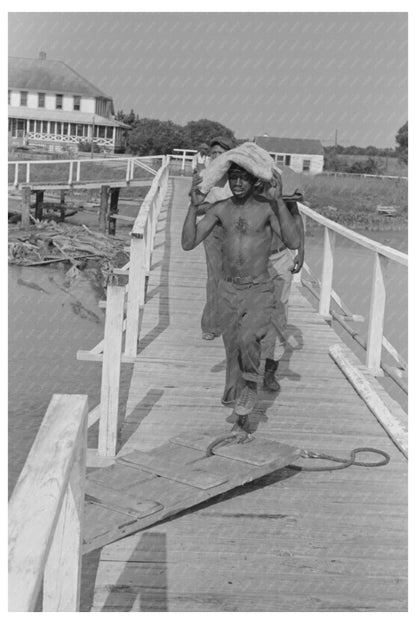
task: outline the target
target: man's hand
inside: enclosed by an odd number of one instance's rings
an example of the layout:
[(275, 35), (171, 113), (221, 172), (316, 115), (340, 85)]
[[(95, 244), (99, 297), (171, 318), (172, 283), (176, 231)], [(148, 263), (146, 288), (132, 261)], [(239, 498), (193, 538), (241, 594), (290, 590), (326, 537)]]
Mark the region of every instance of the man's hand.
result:
[(192, 178), (192, 183), (191, 188), (189, 194), (193, 206), (197, 206), (203, 203), (207, 194), (202, 194), (197, 187), (202, 181), (202, 176), (200, 176), (198, 172), (195, 171)]
[(294, 266), (291, 270), (292, 274), (294, 274), (299, 273), (303, 265), (304, 261), (304, 248), (299, 248), (298, 252), (294, 258)]
[(265, 183), (263, 195), (270, 201), (276, 201), (282, 197), (282, 182), (280, 174), (277, 170), (273, 169), (273, 175), (272, 179), (269, 183)]

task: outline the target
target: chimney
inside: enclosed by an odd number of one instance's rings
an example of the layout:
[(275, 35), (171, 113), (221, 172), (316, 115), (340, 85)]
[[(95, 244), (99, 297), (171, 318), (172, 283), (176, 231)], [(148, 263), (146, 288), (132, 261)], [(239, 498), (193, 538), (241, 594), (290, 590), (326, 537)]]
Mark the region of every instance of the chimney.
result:
[(44, 61), (42, 60), (46, 60), (46, 56), (47, 56), (45, 52), (44, 51), (40, 51), (39, 54), (39, 60)]

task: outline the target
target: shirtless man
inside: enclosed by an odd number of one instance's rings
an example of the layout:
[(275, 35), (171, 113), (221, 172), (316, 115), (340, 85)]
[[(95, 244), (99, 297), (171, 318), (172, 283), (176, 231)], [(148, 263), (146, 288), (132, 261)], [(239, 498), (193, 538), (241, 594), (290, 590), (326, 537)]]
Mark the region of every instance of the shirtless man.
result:
[(257, 382), (263, 378), (260, 372), (261, 341), (274, 317), (275, 301), (273, 283), (267, 270), (273, 231), (290, 249), (298, 249), (300, 241), (299, 232), (296, 224), (282, 199), (282, 188), (280, 176), (275, 176), (273, 184), (267, 192), (267, 197), (254, 197), (257, 179), (247, 171), (231, 162), (228, 179), (233, 196), (212, 206), (203, 219), (196, 224), (198, 206), (203, 200), (198, 199), (196, 189), (192, 190), (191, 203), (182, 230), (182, 246), (184, 250), (192, 250), (205, 239), (217, 224), (223, 228), (223, 275), (219, 287), (221, 326), (227, 361), (225, 389), (222, 400), (226, 404), (236, 399), (235, 412), (239, 417), (246, 417), (254, 409), (257, 393)]

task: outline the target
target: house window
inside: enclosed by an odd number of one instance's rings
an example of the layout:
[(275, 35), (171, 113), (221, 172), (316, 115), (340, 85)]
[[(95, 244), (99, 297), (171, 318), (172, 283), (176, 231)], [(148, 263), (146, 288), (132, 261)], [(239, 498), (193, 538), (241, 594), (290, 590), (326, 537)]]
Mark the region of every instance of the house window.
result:
[(279, 162), (283, 163), (284, 159), (284, 156), (279, 154), (276, 157), (276, 161)]
[(113, 137), (113, 127), (107, 127), (107, 139), (112, 139)]
[(81, 137), (84, 136), (84, 125), (82, 124), (77, 124), (76, 129), (76, 135)]
[(38, 93), (38, 107), (43, 108), (45, 107), (45, 93)]
[(50, 122), (50, 134), (55, 134), (55, 122)]
[(80, 111), (81, 105), (81, 97), (79, 96), (74, 95), (73, 98), (73, 110), (76, 111)]
[(98, 136), (101, 138), (105, 138), (105, 126), (99, 126), (99, 131)]
[(48, 131), (48, 122), (46, 121), (42, 121), (42, 131), (43, 133), (47, 133)]
[(308, 160), (303, 160), (303, 164), (302, 171), (304, 172), (308, 172), (310, 171), (311, 161), (310, 159), (306, 159)]
[(34, 120), (30, 120), (29, 123), (29, 132), (34, 132), (35, 130), (35, 124)]
[(63, 95), (61, 94), (56, 94), (56, 109), (62, 109), (63, 107)]
[(41, 131), (41, 121), (36, 121), (36, 132), (40, 133)]
[(69, 124), (65, 122), (63, 124), (63, 133), (64, 135), (68, 135), (68, 132)]
[(20, 94), (20, 105), (23, 106), (27, 106), (27, 100), (28, 92), (26, 91), (21, 91)]
[(74, 136), (76, 135), (76, 124), (72, 124), (71, 122), (70, 127), (70, 134)]
[(62, 124), (61, 122), (57, 122), (57, 127), (56, 132), (59, 136), (62, 132)]
[(286, 155), (285, 158), (285, 164), (286, 166), (290, 166), (291, 162), (291, 155)]

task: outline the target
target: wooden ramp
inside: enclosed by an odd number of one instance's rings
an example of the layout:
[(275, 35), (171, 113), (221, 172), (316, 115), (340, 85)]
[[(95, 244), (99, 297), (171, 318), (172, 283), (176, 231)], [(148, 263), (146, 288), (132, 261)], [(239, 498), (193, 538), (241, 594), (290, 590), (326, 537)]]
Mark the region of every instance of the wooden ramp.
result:
[[(319, 317), (295, 283), (291, 293), (289, 320), (290, 346), (279, 369), (281, 390), (278, 396), (261, 393), (252, 421), (255, 436), (293, 446), (344, 457), (355, 447), (372, 446), (388, 452), (392, 459), (387, 466), (376, 468), (351, 467), (343, 471), (307, 473), (283, 467), (180, 514), (102, 548), (96, 573), (92, 611), (405, 611), (407, 607), (407, 462), (327, 353), (330, 345), (341, 341), (328, 324)], [(188, 202), (189, 179), (170, 180), (174, 191), (160, 215), (141, 333), (140, 352), (133, 371), (122, 435), (124, 443), (118, 461), (132, 453), (152, 451), (175, 438), (198, 436), (203, 431), (232, 429), (232, 411), (221, 406), (225, 364), (222, 340), (208, 342), (201, 340), (200, 319), (205, 297), (206, 270), (203, 247), (187, 253), (180, 248), (180, 233)], [(311, 465), (311, 460), (298, 460), (295, 464)]]

